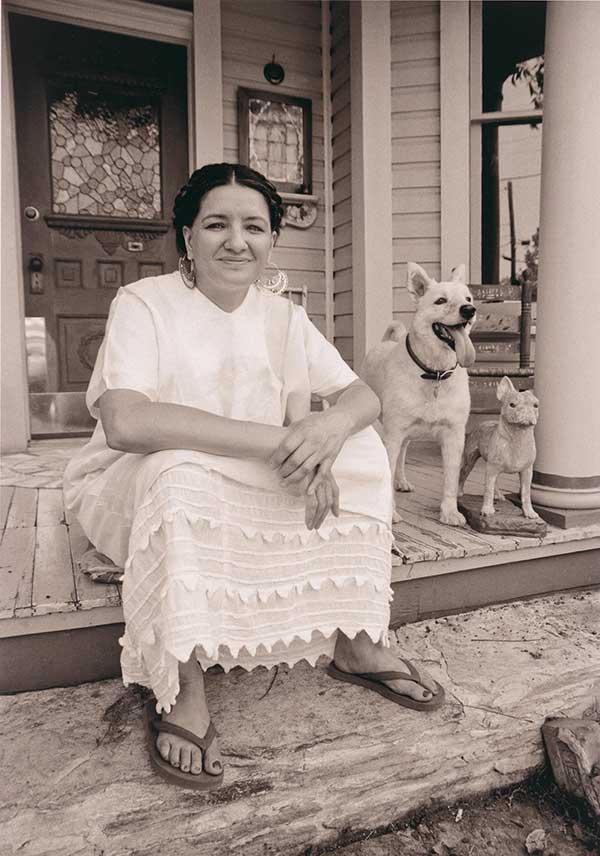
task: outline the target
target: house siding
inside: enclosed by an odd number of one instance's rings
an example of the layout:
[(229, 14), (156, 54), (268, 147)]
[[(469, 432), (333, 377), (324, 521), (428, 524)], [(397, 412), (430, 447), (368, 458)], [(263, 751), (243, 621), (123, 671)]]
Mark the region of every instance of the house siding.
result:
[(348, 2), (333, 2), (331, 6), (331, 34), (332, 56), (331, 68), (332, 124), (333, 228), (334, 342), (344, 359), (352, 366), (353, 360), (353, 300), (351, 166), (350, 48), (350, 19)]
[(393, 292), (394, 318), (406, 321), (412, 316), (412, 302), (406, 288), (406, 262), (413, 261), (423, 265), (432, 276), (440, 278), (441, 237), (440, 168), (440, 3), (414, 2), (391, 2), (392, 62), (392, 164), (393, 180), (392, 195), (394, 255)]
[[(325, 333), (326, 298), (325, 289), (324, 169), (321, 34), (321, 2), (306, 2), (282, 3), (277, 0), (254, 0), (250, 3), (239, 0), (223, 0), (221, 8), (222, 34), (223, 115), (224, 157), (226, 161), (238, 161), (237, 93), (239, 86), (312, 99), (313, 193), (319, 197), (318, 216), (315, 224), (307, 229), (287, 227), (282, 230), (273, 258), (279, 267), (287, 272), (292, 285), (306, 285), (308, 289), (308, 312), (315, 324)], [(263, 74), (264, 65), (271, 60), (273, 54), (285, 70), (285, 82), (275, 87), (268, 83)]]

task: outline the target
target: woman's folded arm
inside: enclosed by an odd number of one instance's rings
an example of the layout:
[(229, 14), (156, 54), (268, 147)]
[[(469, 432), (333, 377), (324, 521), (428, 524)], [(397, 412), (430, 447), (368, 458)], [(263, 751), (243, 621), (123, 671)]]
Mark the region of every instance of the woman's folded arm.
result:
[(235, 420), (185, 405), (152, 401), (142, 393), (127, 389), (111, 389), (103, 393), (99, 400), (100, 417), (109, 447), (124, 452), (143, 454), (172, 449), (199, 451), (220, 455), (267, 460), (288, 432), (286, 428), (247, 421)]

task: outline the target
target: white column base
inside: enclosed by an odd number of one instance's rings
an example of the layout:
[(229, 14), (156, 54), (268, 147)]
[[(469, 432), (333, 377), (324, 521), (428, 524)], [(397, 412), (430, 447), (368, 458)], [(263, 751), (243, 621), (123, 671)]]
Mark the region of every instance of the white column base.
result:
[(533, 505), (537, 503), (545, 507), (567, 509), (600, 509), (600, 488), (584, 489), (568, 489), (537, 485), (533, 482), (531, 489), (531, 497)]

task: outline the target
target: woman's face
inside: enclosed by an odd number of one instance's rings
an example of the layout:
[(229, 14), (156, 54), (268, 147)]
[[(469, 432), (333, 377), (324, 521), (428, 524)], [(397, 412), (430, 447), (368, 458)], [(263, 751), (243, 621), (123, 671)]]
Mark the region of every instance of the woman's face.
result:
[(192, 227), (184, 227), (183, 231), (189, 255), (194, 261), (197, 285), (208, 289), (225, 287), (232, 292), (241, 291), (258, 279), (267, 264), (274, 240), (271, 230), (267, 203), (260, 192), (236, 183), (214, 188), (203, 197), (200, 208)]

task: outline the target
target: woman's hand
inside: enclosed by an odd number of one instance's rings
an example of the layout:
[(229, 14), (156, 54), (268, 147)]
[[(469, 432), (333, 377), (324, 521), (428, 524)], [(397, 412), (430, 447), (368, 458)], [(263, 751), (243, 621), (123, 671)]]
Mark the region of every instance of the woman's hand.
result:
[(305, 522), (308, 529), (319, 529), (330, 510), (337, 517), (339, 513), (339, 489), (336, 481), (330, 471), (317, 469), (299, 481), (285, 486), (287, 491), (295, 496), (305, 497)]
[(331, 409), (318, 413), (312, 413), (290, 426), (286, 435), (269, 460), (270, 465), (276, 468), (284, 486), (300, 483), (318, 468), (323, 476), (330, 477), (331, 468), (343, 445), (352, 432), (354, 424), (347, 414)]
[(339, 490), (336, 482), (330, 471), (323, 472), (319, 470), (312, 479), (306, 495), (305, 516), (305, 522), (308, 529), (319, 529), (330, 510), (337, 518), (339, 515)]

